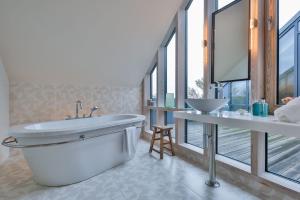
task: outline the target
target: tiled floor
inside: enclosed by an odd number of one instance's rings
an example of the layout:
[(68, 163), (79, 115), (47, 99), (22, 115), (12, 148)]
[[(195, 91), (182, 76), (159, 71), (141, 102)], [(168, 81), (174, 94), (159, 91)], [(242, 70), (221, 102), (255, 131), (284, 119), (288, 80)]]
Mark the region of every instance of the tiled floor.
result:
[(134, 159), (120, 166), (116, 167), (86, 181), (73, 185), (62, 187), (42, 187), (33, 182), (30, 171), (20, 153), (14, 152), (10, 159), (0, 166), (0, 199), (45, 200), (69, 200), (69, 199), (92, 200), (96, 199), (103, 200), (182, 200), (242, 200), (259, 199), (235, 186), (220, 180), (221, 184), (220, 188), (215, 189), (207, 187), (204, 183), (207, 176), (207, 173), (201, 169), (176, 157), (165, 156), (163, 160), (159, 160), (157, 154), (149, 155), (148, 150), (149, 144), (141, 140), (138, 149), (137, 153)]

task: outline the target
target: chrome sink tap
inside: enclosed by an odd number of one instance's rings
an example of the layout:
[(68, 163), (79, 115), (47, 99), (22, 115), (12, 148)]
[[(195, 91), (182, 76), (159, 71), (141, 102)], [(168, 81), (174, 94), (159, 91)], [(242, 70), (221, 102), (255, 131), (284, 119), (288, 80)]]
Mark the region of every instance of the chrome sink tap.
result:
[(95, 107), (91, 108), (91, 113), (90, 111), (89, 117), (92, 117), (93, 113), (94, 112), (100, 108), (97, 106), (93, 106)]
[(81, 111), (82, 109), (82, 102), (79, 100), (77, 100), (76, 103), (76, 114), (75, 118), (78, 119), (79, 117), (79, 107)]
[(216, 84), (212, 84), (209, 89), (213, 91), (215, 93), (215, 97), (219, 99), (223, 99), (224, 97), (224, 86), (226, 86), (219, 82), (216, 82)]

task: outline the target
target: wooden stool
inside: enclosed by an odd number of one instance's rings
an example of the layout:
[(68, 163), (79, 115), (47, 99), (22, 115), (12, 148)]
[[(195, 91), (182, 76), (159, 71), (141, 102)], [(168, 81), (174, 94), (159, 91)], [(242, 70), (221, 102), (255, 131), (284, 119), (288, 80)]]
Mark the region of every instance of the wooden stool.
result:
[[(164, 149), (166, 149), (170, 151), (173, 157), (175, 154), (173, 148), (171, 135), (171, 131), (173, 128), (174, 127), (166, 126), (160, 126), (156, 125), (152, 127), (154, 128), (154, 129), (151, 142), (149, 153), (153, 152), (152, 151), (152, 150), (158, 153), (160, 153), (160, 159), (164, 159), (163, 158)], [(153, 148), (154, 142), (157, 140), (161, 141), (160, 142), (160, 150)], [(164, 142), (164, 137), (168, 137), (168, 141), (166, 142)], [(170, 145), (170, 148), (164, 146), (168, 144)], [(156, 137), (157, 133), (159, 136), (160, 137)]]

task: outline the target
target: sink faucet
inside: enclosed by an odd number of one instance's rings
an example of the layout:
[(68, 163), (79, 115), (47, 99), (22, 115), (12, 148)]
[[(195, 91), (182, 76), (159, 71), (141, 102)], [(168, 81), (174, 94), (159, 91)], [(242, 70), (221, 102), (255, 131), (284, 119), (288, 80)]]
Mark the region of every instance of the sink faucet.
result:
[(79, 117), (79, 107), (81, 111), (82, 109), (82, 102), (79, 100), (77, 100), (76, 103), (76, 114), (75, 118), (78, 119)]
[(210, 87), (210, 89), (213, 90), (216, 95), (215, 95), (218, 99), (222, 99), (224, 98), (224, 94), (223, 90), (224, 92), (224, 86), (226, 86), (219, 82), (216, 82), (215, 86), (213, 83)]
[(98, 110), (100, 108), (97, 106), (93, 106), (95, 107), (91, 108), (91, 113), (90, 111), (89, 117), (92, 117), (94, 111)]

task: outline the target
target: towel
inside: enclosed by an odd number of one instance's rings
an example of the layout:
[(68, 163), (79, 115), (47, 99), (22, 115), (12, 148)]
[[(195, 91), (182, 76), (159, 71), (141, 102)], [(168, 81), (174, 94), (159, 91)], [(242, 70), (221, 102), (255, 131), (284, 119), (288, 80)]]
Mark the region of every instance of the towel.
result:
[(274, 113), (275, 118), (279, 120), (280, 121), (292, 123), (300, 123), (300, 97), (297, 97), (289, 102), (285, 105), (275, 110)]
[(131, 160), (134, 156), (136, 151), (137, 145), (139, 139), (139, 135), (136, 127), (127, 127), (125, 133), (125, 141), (124, 139), (125, 144), (124, 145), (126, 153), (127, 152), (129, 160), (130, 158)]

